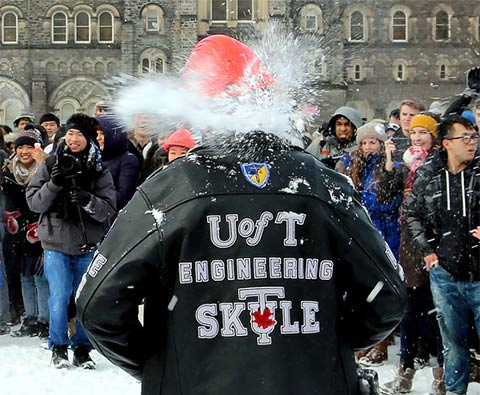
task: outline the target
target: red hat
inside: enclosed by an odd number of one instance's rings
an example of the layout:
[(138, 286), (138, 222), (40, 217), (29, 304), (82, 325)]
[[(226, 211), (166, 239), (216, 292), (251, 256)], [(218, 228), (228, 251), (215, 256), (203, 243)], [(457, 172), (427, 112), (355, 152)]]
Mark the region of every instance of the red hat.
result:
[(195, 145), (195, 141), (189, 131), (185, 129), (178, 129), (173, 133), (169, 136), (163, 145), (163, 150), (168, 151), (171, 146), (176, 146), (185, 147), (189, 149), (193, 148)]
[(267, 72), (254, 52), (244, 44), (231, 37), (219, 34), (207, 37), (195, 45), (185, 66), (182, 77), (187, 87), (209, 97), (218, 97), (226, 94), (230, 96), (242, 94), (252, 90), (256, 90), (270, 85), (275, 82), (271, 74)]

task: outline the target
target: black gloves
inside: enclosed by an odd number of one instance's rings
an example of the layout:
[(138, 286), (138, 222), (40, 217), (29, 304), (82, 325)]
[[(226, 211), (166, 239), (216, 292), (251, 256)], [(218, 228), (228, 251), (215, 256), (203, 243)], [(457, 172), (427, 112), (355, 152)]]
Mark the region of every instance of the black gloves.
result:
[(480, 93), (480, 67), (473, 67), (468, 71), (467, 76), (467, 87), (472, 90), (476, 92), (477, 94)]
[(72, 203), (83, 207), (87, 206), (91, 199), (91, 194), (78, 187), (72, 187), (69, 193)]
[(464, 91), (463, 95), (471, 99), (475, 100), (478, 96), (480, 92), (480, 67), (473, 67), (467, 71), (467, 86)]
[(61, 187), (65, 186), (66, 181), (66, 177), (65, 176), (58, 165), (57, 161), (53, 167), (51, 173), (51, 180), (54, 185)]

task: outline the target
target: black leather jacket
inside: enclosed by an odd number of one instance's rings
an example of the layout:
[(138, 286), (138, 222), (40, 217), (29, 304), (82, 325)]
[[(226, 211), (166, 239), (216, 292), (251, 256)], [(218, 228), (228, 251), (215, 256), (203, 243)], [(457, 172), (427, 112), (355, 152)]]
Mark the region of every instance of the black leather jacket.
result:
[[(285, 145), (273, 136), (252, 134), (235, 137), (223, 144), (201, 147), (176, 160), (148, 179), (121, 213), (88, 270), (78, 298), (78, 316), (95, 347), (113, 362), (142, 381), (142, 394), (327, 394), (357, 394), (358, 390), (353, 350), (369, 346), (386, 337), (400, 321), (404, 310), (405, 290), (396, 262), (389, 259), (386, 245), (368, 218), (345, 177), (328, 169), (310, 154)], [(143, 327), (137, 320), (137, 307), (145, 297), (145, 322)]]

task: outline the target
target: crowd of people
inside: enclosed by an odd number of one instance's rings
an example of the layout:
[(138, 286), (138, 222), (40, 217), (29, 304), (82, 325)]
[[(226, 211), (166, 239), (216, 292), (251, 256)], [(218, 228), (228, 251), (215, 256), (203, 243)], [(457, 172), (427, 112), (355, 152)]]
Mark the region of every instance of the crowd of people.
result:
[[(73, 364), (89, 369), (96, 367), (89, 355), (91, 344), (75, 317), (74, 294), (93, 256), (93, 252), (110, 227), (118, 213), (132, 197), (137, 186), (154, 171), (195, 146), (195, 141), (188, 130), (183, 129), (162, 133), (163, 141), (145, 129), (146, 125), (138, 119), (137, 128), (129, 134), (115, 116), (104, 114), (73, 114), (63, 126), (53, 112), (42, 115), (37, 125), (32, 114), (24, 113), (16, 117), (12, 129), (5, 125), (1, 127), (0, 142), (1, 181), (3, 200), (2, 210), (4, 219), (2, 229), (0, 304), (0, 335), (25, 336), (36, 336), (47, 339), (52, 353), (52, 364), (56, 367), (68, 366), (68, 346), (74, 350)], [(11, 332), (11, 327), (18, 324), (19, 328)]]
[[(131, 217), (123, 218), (97, 253), (97, 247), (141, 184), (143, 198), (133, 199), (132, 211), (150, 212), (144, 201), (156, 201), (161, 195), (151, 178), (152, 173), (186, 154), (199, 143), (187, 129), (155, 131), (154, 114), (138, 114), (132, 119), (133, 129), (129, 130), (112, 114), (104, 114), (100, 103), (92, 115), (74, 114), (62, 126), (55, 113), (44, 114), (36, 124), (33, 114), (19, 114), (11, 130), (7, 125), (0, 126), (0, 155), (4, 226), (2, 230), (0, 301), (0, 335), (47, 337), (53, 365), (58, 368), (69, 366), (68, 349), (73, 349), (73, 364), (90, 370), (96, 367), (89, 354), (93, 346), (87, 334), (96, 339), (94, 343), (135, 376), (141, 377), (141, 356), (129, 354), (124, 360), (119, 350), (111, 351), (104, 331), (140, 330), (124, 320), (141, 300), (135, 292), (129, 302), (122, 282), (114, 281), (116, 270), (142, 285), (150, 272), (150, 254), (158, 260), (158, 239), (130, 237), (118, 230)], [(387, 395), (411, 392), (415, 371), (429, 364), (434, 355), (432, 395), (466, 394), (471, 375), (471, 349), (477, 349), (480, 324), (480, 195), (478, 145), (480, 122), (480, 67), (469, 70), (466, 90), (441, 114), (414, 100), (405, 100), (385, 119), (364, 120), (355, 108), (339, 107), (319, 131), (304, 136), (305, 152), (296, 154), (275, 138), (269, 143), (269, 154), (293, 161), (308, 174), (305, 162), (335, 171), (323, 173), (328, 178), (339, 172), (349, 177), (360, 201), (381, 238), (370, 241), (377, 247), (385, 240), (390, 261), (399, 262), (405, 274), (407, 293), (406, 311), (398, 328), (400, 339), (400, 360), (394, 379), (381, 387), (380, 392)], [(240, 186), (229, 186), (216, 169), (208, 166), (210, 160), (218, 162), (233, 175), (238, 169), (234, 165), (246, 153), (242, 149), (243, 140), (234, 138), (227, 143), (238, 156), (233, 159), (219, 155), (222, 145), (213, 145), (213, 151), (196, 151), (197, 158), (205, 161), (208, 171), (195, 180), (194, 164), (173, 165), (156, 173), (168, 186), (178, 167), (200, 191), (206, 187), (204, 177), (219, 177), (218, 192), (205, 191), (221, 201), (223, 194), (248, 194)], [(117, 309), (92, 291), (94, 302), (80, 299), (87, 332), (76, 318), (75, 294), (90, 264), (91, 283), (110, 257), (117, 257), (119, 268), (100, 276), (117, 300), (127, 304)], [(388, 359), (388, 347), (393, 340), (389, 324), (384, 316), (375, 323), (384, 328), (369, 336), (369, 341), (356, 341), (356, 363), (368, 367), (380, 365)], [(256, 188), (262, 188), (271, 176), (268, 161), (241, 168), (243, 175), (253, 174), (248, 181)], [(203, 332), (213, 333), (215, 303), (196, 313), (197, 318), (203, 314)], [(305, 215), (289, 219), (286, 212), (279, 212), (275, 223), (304, 225)], [(191, 200), (187, 191), (179, 188), (178, 195), (187, 194), (181, 202), (165, 196), (164, 207), (181, 207)], [(125, 265), (123, 251), (117, 251), (119, 239), (134, 252), (144, 243), (140, 258), (130, 253)], [(97, 311), (100, 307), (109, 309), (125, 327), (117, 328)], [(196, 242), (184, 235), (181, 241), (201, 249), (209, 242), (198, 232)], [(243, 220), (238, 227), (241, 237), (250, 227), (263, 225)], [(217, 228), (218, 236), (210, 236), (213, 244), (228, 248)], [(178, 240), (162, 247), (175, 256), (185, 251), (175, 251)], [(233, 312), (225, 311), (231, 325), (242, 329)], [(180, 216), (194, 217), (202, 210), (190, 207)], [(186, 283), (193, 283), (191, 266), (182, 279)], [(294, 235), (288, 234), (284, 248), (294, 246)], [(269, 323), (257, 331), (267, 340)], [(309, 205), (309, 215), (327, 216)], [(265, 207), (278, 205), (265, 194)], [(317, 331), (312, 320), (301, 329)], [(282, 304), (284, 321), (291, 307)], [(209, 224), (211, 234), (217, 220), (211, 216)], [(173, 228), (172, 234), (183, 234), (184, 230)], [(260, 241), (248, 238), (251, 248)], [(186, 299), (195, 296), (179, 289)], [(362, 240), (361, 232), (349, 239)], [(91, 302), (95, 315), (85, 307)], [(391, 307), (397, 315), (401, 305)], [(11, 326), (18, 324), (20, 328), (11, 332)], [(386, 276), (395, 283), (392, 272)], [(350, 187), (335, 179), (346, 190)], [(345, 279), (345, 290), (351, 280)], [(179, 312), (178, 320), (186, 318)]]

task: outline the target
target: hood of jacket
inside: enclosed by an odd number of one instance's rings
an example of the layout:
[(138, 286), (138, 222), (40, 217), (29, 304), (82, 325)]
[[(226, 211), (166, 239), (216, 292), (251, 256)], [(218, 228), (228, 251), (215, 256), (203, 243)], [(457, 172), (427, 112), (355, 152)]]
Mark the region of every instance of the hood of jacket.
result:
[(111, 116), (103, 116), (95, 118), (104, 134), (104, 148), (102, 152), (102, 160), (109, 160), (124, 153), (128, 150), (128, 132), (122, 127), (117, 119)]
[(356, 129), (357, 129), (364, 124), (364, 122), (361, 117), (359, 112), (355, 109), (350, 107), (343, 106), (338, 108), (329, 120), (328, 125), (327, 134), (335, 135), (335, 122), (337, 118), (342, 117), (346, 118), (353, 124), (355, 129), (354, 136), (356, 135)]

